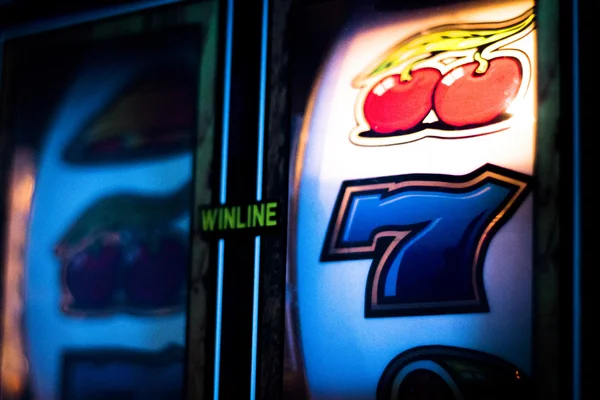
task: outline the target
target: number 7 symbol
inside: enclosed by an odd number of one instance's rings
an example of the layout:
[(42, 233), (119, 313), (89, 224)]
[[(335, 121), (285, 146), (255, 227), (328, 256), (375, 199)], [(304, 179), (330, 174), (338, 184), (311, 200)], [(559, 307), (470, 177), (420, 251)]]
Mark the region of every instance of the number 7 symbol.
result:
[(483, 266), (489, 243), (496, 233), (521, 205), (529, 191), (530, 176), (489, 164), (463, 176), (428, 174), (415, 174), (343, 182), (332, 216), (321, 256), (321, 262), (360, 259), (372, 259), (366, 290), (365, 318), (375, 317), (487, 312), (489, 308), (483, 283)]

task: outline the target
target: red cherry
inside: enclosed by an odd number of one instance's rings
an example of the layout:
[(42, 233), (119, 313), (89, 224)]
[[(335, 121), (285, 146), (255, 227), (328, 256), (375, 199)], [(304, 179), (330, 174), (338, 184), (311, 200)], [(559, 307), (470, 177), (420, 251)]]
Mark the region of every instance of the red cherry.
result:
[(393, 75), (383, 78), (368, 94), (364, 103), (364, 115), (372, 130), (378, 133), (384, 134), (411, 129), (423, 121), (432, 108), (432, 97), (434, 89), (441, 78), (441, 74), (437, 69), (426, 68), (412, 72), (412, 80), (401, 82), (400, 75)]
[(456, 127), (485, 124), (490, 122), (504, 113), (516, 96), (522, 80), (522, 70), (518, 60), (511, 57), (503, 57), (490, 60), (488, 70), (482, 74), (474, 72), (480, 63), (474, 62), (456, 68), (445, 75), (436, 88), (434, 96), (434, 109), (439, 119), (446, 124)]

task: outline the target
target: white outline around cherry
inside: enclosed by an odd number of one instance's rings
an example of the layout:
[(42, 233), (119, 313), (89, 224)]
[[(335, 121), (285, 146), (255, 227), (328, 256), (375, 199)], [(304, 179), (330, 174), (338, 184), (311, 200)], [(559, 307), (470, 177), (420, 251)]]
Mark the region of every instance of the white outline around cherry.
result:
[[(367, 137), (361, 136), (362, 133), (370, 131), (371, 128), (364, 115), (364, 103), (367, 96), (375, 86), (388, 76), (399, 74), (409, 65), (414, 64), (413, 71), (425, 68), (435, 68), (444, 76), (450, 71), (461, 66), (474, 62), (477, 48), (467, 50), (443, 52), (435, 56), (423, 55), (405, 62), (380, 74), (375, 75), (363, 81), (355, 105), (354, 113), (357, 125), (350, 133), (350, 141), (355, 145), (367, 147), (397, 145), (417, 141), (428, 137), (444, 139), (458, 139), (484, 135), (508, 129), (511, 125), (512, 117), (496, 123), (469, 129), (443, 130), (427, 128), (419, 131), (403, 135), (392, 135), (377, 137)], [(488, 46), (481, 51), (481, 57), (489, 61), (495, 58), (506, 57), (516, 58), (520, 62), (522, 71), (522, 81), (515, 97), (507, 111), (508, 114), (514, 114), (511, 110), (519, 109), (519, 105), (524, 99), (530, 87), (532, 76), (532, 67), (528, 56), (523, 51), (504, 47), (518, 41), (528, 35), (535, 29), (535, 25), (531, 25), (527, 29)], [(433, 108), (424, 120), (430, 120), (435, 112)]]

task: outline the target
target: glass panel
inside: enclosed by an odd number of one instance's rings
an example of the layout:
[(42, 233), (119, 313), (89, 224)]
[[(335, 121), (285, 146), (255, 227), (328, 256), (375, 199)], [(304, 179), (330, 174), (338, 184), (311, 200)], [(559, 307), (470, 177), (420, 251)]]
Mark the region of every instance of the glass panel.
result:
[[(4, 80), (2, 100), (2, 150), (11, 168), (7, 181), (7, 228), (5, 234), (3, 335), (3, 398), (66, 399), (176, 399), (183, 395), (192, 209), (195, 185), (202, 192), (208, 183), (212, 147), (211, 132), (206, 128), (212, 122), (216, 47), (217, 1), (209, 1), (195, 4), (161, 8), (48, 33), (9, 40), (4, 47)], [(204, 158), (194, 166), (195, 153), (201, 150)]]

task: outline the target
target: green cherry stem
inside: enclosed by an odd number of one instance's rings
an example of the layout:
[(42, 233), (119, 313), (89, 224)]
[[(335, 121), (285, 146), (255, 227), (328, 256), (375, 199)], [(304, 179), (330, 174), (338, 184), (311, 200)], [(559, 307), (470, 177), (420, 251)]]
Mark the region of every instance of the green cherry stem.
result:
[(473, 59), (479, 63), (479, 65), (475, 71), (478, 74), (484, 74), (487, 70), (489, 67), (489, 61), (485, 59), (482, 57), (480, 52), (476, 52)]

